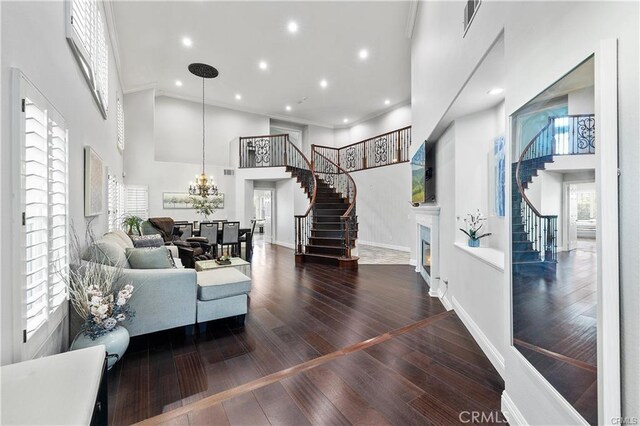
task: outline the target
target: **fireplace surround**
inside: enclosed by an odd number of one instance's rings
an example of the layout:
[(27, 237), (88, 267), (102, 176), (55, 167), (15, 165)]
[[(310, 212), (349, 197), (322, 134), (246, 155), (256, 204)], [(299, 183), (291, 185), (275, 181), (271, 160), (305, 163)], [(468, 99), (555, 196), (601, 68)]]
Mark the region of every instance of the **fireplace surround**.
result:
[(416, 270), (423, 278), (429, 286), (429, 294), (433, 297), (440, 297), (439, 256), (439, 219), (440, 207), (432, 205), (423, 205), (412, 209), (415, 213), (416, 231)]

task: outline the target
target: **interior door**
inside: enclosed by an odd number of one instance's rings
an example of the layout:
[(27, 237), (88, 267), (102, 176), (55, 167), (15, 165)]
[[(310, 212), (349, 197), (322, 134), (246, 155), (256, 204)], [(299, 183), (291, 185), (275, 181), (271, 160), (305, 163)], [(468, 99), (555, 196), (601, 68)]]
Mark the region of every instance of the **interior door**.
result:
[(273, 233), (272, 230), (272, 191), (265, 191), (265, 195), (262, 199), (263, 201), (264, 223), (264, 237), (266, 242), (270, 243), (274, 242), (272, 240)]
[(568, 251), (573, 250), (577, 248), (577, 214), (578, 210), (577, 205), (577, 186), (574, 184), (569, 184), (568, 187), (568, 232), (567, 249)]

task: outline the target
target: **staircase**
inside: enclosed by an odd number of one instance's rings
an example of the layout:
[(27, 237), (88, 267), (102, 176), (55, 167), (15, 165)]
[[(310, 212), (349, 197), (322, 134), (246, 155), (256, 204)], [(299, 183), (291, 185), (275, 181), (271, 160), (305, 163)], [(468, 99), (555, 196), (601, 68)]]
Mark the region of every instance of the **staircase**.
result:
[(311, 146), (311, 161), (290, 141), (287, 134), (241, 137), (239, 145), (239, 168), (252, 168), (282, 167), (295, 178), (309, 199), (309, 206), (304, 214), (295, 216), (295, 254), (297, 263), (313, 262), (334, 265), (343, 268), (358, 268), (358, 257), (352, 254), (358, 234), (358, 225), (356, 211), (357, 188), (350, 172), (408, 162), (411, 139), (411, 126), (389, 132), (339, 148), (316, 145)]
[(529, 143), (522, 152), (518, 162), (512, 164), (512, 263), (514, 273), (531, 274), (555, 275), (557, 262), (558, 223), (557, 215), (542, 215), (525, 194), (533, 179), (549, 164), (554, 162), (554, 156), (591, 154), (595, 154), (595, 121), (593, 115), (570, 115), (558, 117), (550, 117), (547, 124)]
[(355, 269), (358, 265), (358, 257), (350, 255), (357, 237), (357, 219), (355, 215), (356, 190), (354, 181), (346, 172), (326, 157), (312, 149), (312, 162), (289, 140), (288, 135), (268, 135), (255, 137), (240, 137), (240, 168), (283, 167), (299, 183), (311, 203), (303, 215), (295, 215), (295, 249), (296, 263), (312, 262), (333, 265), (343, 268)]

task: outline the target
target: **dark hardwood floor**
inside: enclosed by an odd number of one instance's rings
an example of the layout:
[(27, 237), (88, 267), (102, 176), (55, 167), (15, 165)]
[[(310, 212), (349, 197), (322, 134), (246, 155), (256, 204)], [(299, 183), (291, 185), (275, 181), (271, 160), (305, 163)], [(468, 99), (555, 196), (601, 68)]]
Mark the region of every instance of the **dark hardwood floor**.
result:
[(597, 424), (597, 305), (595, 240), (579, 241), (578, 250), (559, 253), (556, 277), (552, 279), (516, 273), (513, 279), (513, 303), (514, 345), (590, 424)]
[(252, 265), (253, 285), (245, 327), (234, 329), (231, 321), (210, 322), (206, 333), (187, 336), (181, 328), (133, 338), (125, 356), (109, 373), (109, 424), (129, 424), (144, 421), (155, 424), (229, 424), (246, 425), (269, 424), (428, 424), (438, 425), (459, 424), (461, 412), (481, 411), (498, 422), (503, 381), (455, 314), (446, 311), (437, 299), (429, 297), (426, 284), (409, 265), (361, 265), (359, 270), (339, 270), (329, 266), (310, 264), (296, 267), (292, 250), (266, 244), (256, 246)]

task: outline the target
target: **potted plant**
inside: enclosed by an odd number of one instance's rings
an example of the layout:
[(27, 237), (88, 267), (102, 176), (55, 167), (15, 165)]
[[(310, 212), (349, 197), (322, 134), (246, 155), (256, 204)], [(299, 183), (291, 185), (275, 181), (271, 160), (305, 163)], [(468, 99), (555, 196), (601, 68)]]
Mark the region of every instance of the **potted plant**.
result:
[(492, 235), (489, 233), (485, 233), (480, 235), (479, 232), (483, 225), (483, 223), (486, 219), (478, 208), (476, 214), (469, 213), (464, 220), (465, 226), (466, 229), (458, 228), (469, 237), (468, 244), (469, 247), (479, 247), (481, 238)]
[[(83, 322), (78, 333), (71, 344), (72, 350), (101, 344), (105, 345), (108, 356), (108, 366), (109, 370), (122, 356), (129, 345), (129, 334), (126, 328), (121, 326), (123, 322), (131, 320), (135, 315), (128, 302), (133, 293), (134, 287), (129, 283), (122, 282), (122, 267), (109, 267), (96, 262), (81, 262), (82, 250), (74, 231), (71, 246), (71, 267), (64, 271), (57, 271), (67, 285), (71, 304)], [(89, 250), (100, 250), (97, 246), (90, 244)], [(89, 240), (93, 241), (92, 234), (88, 230)]]
[(136, 231), (137, 229), (138, 235), (141, 235), (140, 226), (143, 221), (140, 217), (132, 215), (128, 215), (130, 216), (125, 216), (122, 221), (122, 223), (123, 227), (127, 228), (128, 226), (128, 234), (129, 236), (133, 235), (133, 231), (135, 227)]
[(192, 206), (198, 214), (202, 215), (204, 219), (204, 223), (208, 221), (209, 216), (212, 216), (220, 205), (220, 199), (216, 197), (211, 197), (191, 196), (190, 199)]

